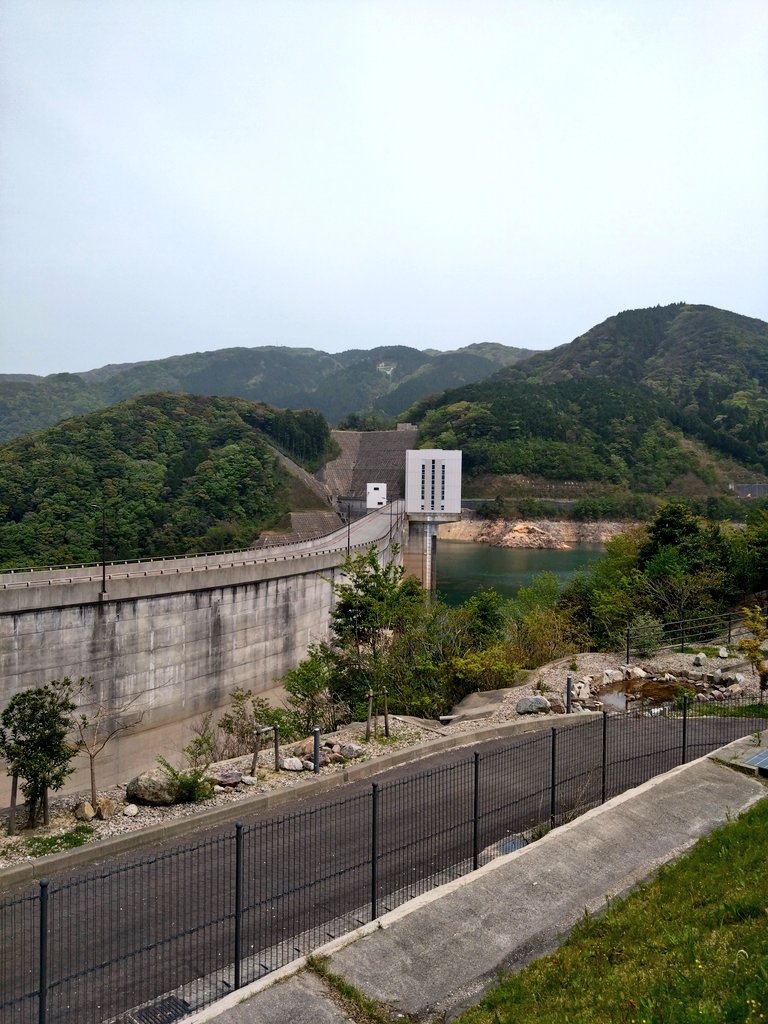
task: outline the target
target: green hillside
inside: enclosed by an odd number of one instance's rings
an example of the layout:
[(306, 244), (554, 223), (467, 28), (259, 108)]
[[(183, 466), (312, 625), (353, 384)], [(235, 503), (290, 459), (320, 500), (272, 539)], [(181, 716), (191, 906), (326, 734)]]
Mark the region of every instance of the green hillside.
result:
[(768, 324), (709, 307), (678, 305), (620, 313), (569, 344), (532, 357), (481, 381), (415, 404), (406, 415), (420, 425), (423, 445), (463, 448), (467, 474), (525, 474), (556, 480), (596, 480), (656, 494), (671, 490), (680, 478), (693, 474), (707, 485), (715, 486), (717, 460), (736, 460), (747, 474), (761, 476), (768, 471)]
[(326, 457), (331, 445), (327, 423), (316, 412), (283, 412), (242, 400), (160, 393), (123, 401), (106, 410), (75, 418), (0, 446), (0, 568), (93, 561), (101, 558), (101, 517), (98, 505), (105, 510), (108, 560), (249, 546), (264, 529), (275, 527), (288, 515), (291, 478), (276, 457), (273, 443), (311, 468)]
[(615, 382), (644, 383), (669, 400), (668, 415), (673, 424), (717, 450), (764, 471), (768, 468), (768, 323), (709, 306), (680, 304), (621, 312), (567, 344), (545, 353), (539, 353), (522, 363), (515, 379), (547, 384), (587, 377), (603, 377)]
[(130, 364), (114, 364), (89, 371), (21, 379), (19, 375), (0, 375), (0, 442), (38, 430), (67, 418), (109, 406), (125, 398), (159, 391), (239, 397), (283, 408), (315, 408), (334, 424), (352, 412), (397, 415), (419, 398), (484, 377), (529, 355), (531, 351), (486, 343), (451, 353), (423, 352), (403, 346), (382, 347), (371, 350), (355, 350), (333, 355), (308, 348), (266, 347), (225, 349)]

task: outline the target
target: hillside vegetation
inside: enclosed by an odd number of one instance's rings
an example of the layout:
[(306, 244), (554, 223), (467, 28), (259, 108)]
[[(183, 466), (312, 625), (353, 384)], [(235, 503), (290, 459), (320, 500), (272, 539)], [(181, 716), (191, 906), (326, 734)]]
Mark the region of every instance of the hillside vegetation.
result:
[(740, 817), (699, 842), (692, 852), (676, 863), (662, 868), (656, 877), (623, 900), (612, 901), (601, 916), (586, 916), (559, 950), (504, 978), (479, 1004), (462, 1015), (456, 1024), (499, 1024), (504, 1021), (526, 1024), (554, 1021), (602, 1024), (609, 1021), (642, 1024), (686, 1024), (695, 1021), (717, 1024), (764, 1021), (768, 1012), (768, 929), (766, 925), (768, 878), (764, 869), (768, 850), (768, 801), (763, 800)]
[(397, 415), (420, 397), (484, 377), (529, 355), (531, 351), (486, 343), (447, 353), (423, 352), (403, 346), (381, 347), (367, 351), (354, 350), (332, 355), (309, 348), (266, 347), (229, 349), (178, 356), (133, 364), (111, 365), (80, 373), (66, 373), (23, 379), (18, 375), (0, 376), (0, 442), (55, 424), (65, 418), (107, 407), (125, 398), (160, 391), (239, 397), (280, 407), (316, 409), (334, 423), (350, 413), (374, 413), (385, 416)]
[(620, 313), (568, 345), (534, 356), (487, 379), (417, 403), (407, 414), (420, 425), (424, 445), (462, 448), (468, 474), (526, 474), (558, 480), (593, 480), (620, 484), (635, 491), (657, 493), (674, 490), (675, 481), (692, 473), (711, 486), (717, 477), (711, 457), (734, 459), (751, 473), (762, 475), (768, 470), (768, 324), (705, 306), (678, 305)]
[(263, 530), (277, 525), (288, 514), (290, 477), (275, 455), (274, 444), (311, 468), (325, 458), (331, 445), (327, 423), (318, 413), (281, 411), (241, 400), (161, 393), (123, 401), (104, 411), (76, 418), (0, 446), (0, 568), (100, 560), (101, 554), (101, 506), (105, 512), (108, 560), (249, 546)]

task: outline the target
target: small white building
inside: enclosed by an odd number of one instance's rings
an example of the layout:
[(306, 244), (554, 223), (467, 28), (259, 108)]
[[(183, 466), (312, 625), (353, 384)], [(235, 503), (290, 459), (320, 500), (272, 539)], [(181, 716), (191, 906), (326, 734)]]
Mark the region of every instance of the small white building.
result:
[(373, 483), (369, 482), (367, 485), (366, 508), (370, 510), (382, 507), (387, 504), (387, 487), (386, 483)]

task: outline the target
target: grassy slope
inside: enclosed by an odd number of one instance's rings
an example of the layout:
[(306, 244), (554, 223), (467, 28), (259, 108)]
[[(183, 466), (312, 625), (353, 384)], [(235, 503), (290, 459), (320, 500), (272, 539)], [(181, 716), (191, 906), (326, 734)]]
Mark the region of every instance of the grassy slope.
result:
[(611, 907), (598, 919), (586, 919), (556, 953), (535, 962), (519, 974), (508, 978), (479, 1005), (461, 1016), (459, 1024), (635, 1024), (716, 1024), (768, 1021), (768, 800), (764, 800), (737, 821), (723, 827), (704, 840), (685, 858), (660, 872), (658, 878)]

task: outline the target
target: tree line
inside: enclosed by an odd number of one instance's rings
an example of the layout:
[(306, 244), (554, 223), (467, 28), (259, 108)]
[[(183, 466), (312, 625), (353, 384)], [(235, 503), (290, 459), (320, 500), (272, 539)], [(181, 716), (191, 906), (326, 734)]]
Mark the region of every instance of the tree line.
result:
[(0, 568), (99, 561), (103, 538), (108, 560), (116, 560), (247, 547), (266, 529), (289, 523), (289, 476), (275, 455), (275, 446), (309, 469), (321, 465), (333, 448), (327, 421), (313, 411), (276, 410), (242, 400), (164, 393), (126, 400), (106, 410), (71, 420), (0, 446)]

